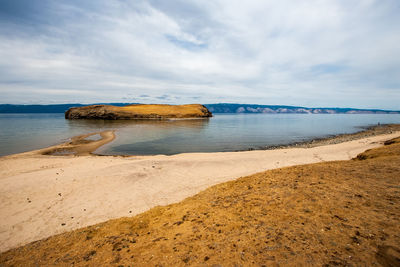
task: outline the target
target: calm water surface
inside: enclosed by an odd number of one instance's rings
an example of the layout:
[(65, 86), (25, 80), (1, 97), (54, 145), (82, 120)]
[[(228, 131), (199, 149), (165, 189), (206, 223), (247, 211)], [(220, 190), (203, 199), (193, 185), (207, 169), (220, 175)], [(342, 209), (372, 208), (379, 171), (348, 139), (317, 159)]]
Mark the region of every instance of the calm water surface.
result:
[(64, 114), (0, 114), (0, 155), (5, 155), (37, 149), (67, 141), (71, 136), (98, 131), (115, 129), (117, 137), (114, 141), (104, 146), (97, 151), (98, 153), (116, 155), (120, 154), (139, 155), (166, 154), (168, 155), (187, 152), (210, 152), (243, 150), (281, 144), (285, 144), (343, 133), (350, 133), (359, 131), (360, 127), (386, 123), (400, 123), (400, 114), (215, 114), (214, 118), (204, 119), (165, 121), (113, 121), (91, 120), (64, 120)]

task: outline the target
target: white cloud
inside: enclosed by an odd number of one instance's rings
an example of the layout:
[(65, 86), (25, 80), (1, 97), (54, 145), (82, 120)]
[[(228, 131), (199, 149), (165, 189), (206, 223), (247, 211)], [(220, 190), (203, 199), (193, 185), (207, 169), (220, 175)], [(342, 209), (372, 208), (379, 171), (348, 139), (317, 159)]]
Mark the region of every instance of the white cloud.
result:
[[(144, 102), (157, 101), (175, 103), (187, 103), (195, 100), (202, 103), (231, 102), (317, 106), (362, 107), (400, 109), (400, 57), (397, 52), (400, 41), (399, 6), (395, 0), (371, 1), (254, 1), (169, 1), (154, 0), (150, 1), (99, 1), (88, 3), (77, 1), (50, 1), (36, 2), (44, 8), (31, 7), (33, 12), (18, 13), (18, 6), (0, 14), (0, 90), (3, 103), (48, 102), (123, 102), (127, 99), (139, 99)], [(147, 94), (149, 98), (139, 98)]]

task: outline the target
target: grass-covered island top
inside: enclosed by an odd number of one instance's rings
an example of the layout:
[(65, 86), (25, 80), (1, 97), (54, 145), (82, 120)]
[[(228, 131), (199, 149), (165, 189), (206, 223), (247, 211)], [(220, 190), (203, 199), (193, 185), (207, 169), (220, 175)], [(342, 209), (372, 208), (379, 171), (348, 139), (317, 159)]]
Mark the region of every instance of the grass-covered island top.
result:
[(199, 118), (212, 117), (212, 113), (204, 106), (200, 104), (177, 105), (155, 104), (134, 104), (121, 107), (109, 105), (93, 105), (81, 107), (72, 107), (65, 112), (65, 119), (103, 119), (107, 120), (128, 119), (160, 119), (183, 118)]

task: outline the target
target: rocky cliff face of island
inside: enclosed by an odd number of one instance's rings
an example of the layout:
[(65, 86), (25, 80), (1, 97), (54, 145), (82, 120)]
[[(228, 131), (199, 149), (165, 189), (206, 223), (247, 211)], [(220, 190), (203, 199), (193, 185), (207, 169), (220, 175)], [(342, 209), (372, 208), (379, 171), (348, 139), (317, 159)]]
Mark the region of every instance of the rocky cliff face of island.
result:
[(150, 105), (141, 104), (137, 105), (129, 105), (121, 107), (109, 105), (93, 105), (81, 107), (75, 107), (68, 109), (65, 113), (65, 119), (96, 119), (113, 120), (122, 119), (126, 120), (133, 119), (159, 119), (182, 118), (201, 118), (212, 117), (212, 113), (204, 106), (199, 104), (183, 105)]

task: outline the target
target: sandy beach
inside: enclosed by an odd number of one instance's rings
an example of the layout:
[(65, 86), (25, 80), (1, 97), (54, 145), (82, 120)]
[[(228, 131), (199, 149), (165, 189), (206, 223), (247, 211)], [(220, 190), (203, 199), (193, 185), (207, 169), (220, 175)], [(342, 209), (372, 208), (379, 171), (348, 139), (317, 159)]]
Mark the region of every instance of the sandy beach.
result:
[[(85, 155), (82, 151), (83, 156), (53, 156), (44, 154), (54, 151), (55, 147), (0, 158), (0, 212), (2, 219), (0, 225), (0, 252), (60, 233), (116, 218), (138, 214), (156, 206), (178, 202), (213, 185), (266, 170), (295, 165), (338, 160), (347, 160), (368, 149), (379, 147), (384, 141), (400, 136), (400, 131), (389, 134), (374, 136), (337, 144), (326, 145), (309, 148), (293, 148), (259, 151), (212, 153), (192, 153), (169, 156), (162, 155), (125, 157)], [(103, 139), (97, 142), (112, 141), (113, 133), (103, 133)], [(80, 143), (75, 140), (75, 144), (61, 145), (55, 148), (69, 148)], [(98, 145), (89, 144), (93, 150)]]

